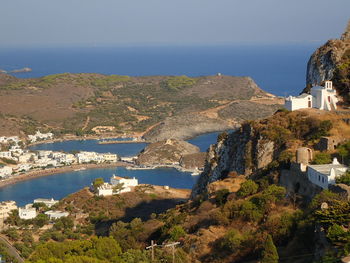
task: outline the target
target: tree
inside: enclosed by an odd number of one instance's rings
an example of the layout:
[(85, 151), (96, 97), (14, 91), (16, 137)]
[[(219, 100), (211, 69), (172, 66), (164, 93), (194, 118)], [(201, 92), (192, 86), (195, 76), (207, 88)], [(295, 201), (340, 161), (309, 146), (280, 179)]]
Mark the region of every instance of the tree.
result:
[(93, 183), (93, 187), (95, 190), (99, 187), (104, 184), (104, 179), (102, 178), (96, 178)]
[(261, 263), (278, 263), (279, 258), (276, 247), (275, 246), (272, 239), (271, 235), (268, 235), (262, 252), (262, 258)]
[(242, 183), (240, 188), (238, 192), (237, 191), (237, 195), (241, 197), (245, 197), (249, 195), (255, 194), (256, 193), (258, 189), (258, 185), (253, 181), (252, 180), (248, 180)]
[(346, 173), (337, 178), (336, 179), (336, 183), (338, 184), (342, 183), (340, 184), (345, 184), (349, 186), (350, 186), (350, 172), (346, 172)]

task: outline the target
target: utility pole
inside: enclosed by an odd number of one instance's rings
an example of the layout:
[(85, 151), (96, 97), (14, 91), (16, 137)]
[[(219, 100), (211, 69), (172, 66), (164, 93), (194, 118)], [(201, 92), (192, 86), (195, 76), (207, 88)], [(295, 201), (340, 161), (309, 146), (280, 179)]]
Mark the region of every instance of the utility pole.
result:
[(154, 261), (154, 247), (158, 246), (152, 239), (151, 242), (151, 246), (146, 247), (146, 249), (151, 249), (151, 259), (153, 263)]
[(172, 247), (172, 255), (173, 261), (171, 262), (175, 263), (175, 246), (180, 244), (180, 242), (176, 242), (172, 243), (164, 245), (164, 247)]

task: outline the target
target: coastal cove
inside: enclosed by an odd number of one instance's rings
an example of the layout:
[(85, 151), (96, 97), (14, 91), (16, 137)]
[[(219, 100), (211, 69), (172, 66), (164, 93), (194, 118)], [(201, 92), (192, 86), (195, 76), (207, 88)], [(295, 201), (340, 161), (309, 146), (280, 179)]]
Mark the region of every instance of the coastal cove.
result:
[[(191, 189), (197, 180), (197, 176), (191, 176), (191, 173), (179, 171), (173, 168), (162, 168), (143, 170), (129, 170), (124, 167), (115, 167), (107, 167), (91, 169), (88, 166), (86, 170), (75, 171), (71, 169), (68, 171), (60, 171), (58, 168), (56, 172), (48, 173), (43, 172), (43, 175), (35, 176), (4, 186), (0, 188), (0, 201), (13, 200), (20, 206), (30, 203), (36, 198), (49, 198), (60, 199), (70, 194), (90, 185), (95, 178), (103, 177), (105, 181), (109, 181), (113, 174), (120, 176), (136, 177), (141, 184), (166, 185), (175, 188)], [(122, 157), (133, 156), (137, 155), (146, 145), (145, 143), (119, 144), (98, 144), (99, 140), (77, 140), (75, 141), (66, 141), (43, 144), (38, 144), (29, 148), (32, 150), (45, 150), (64, 151), (68, 152), (73, 151), (85, 151), (108, 152), (115, 153)], [(200, 135), (188, 141), (199, 147), (201, 151), (206, 151), (210, 144), (216, 143), (218, 132)]]

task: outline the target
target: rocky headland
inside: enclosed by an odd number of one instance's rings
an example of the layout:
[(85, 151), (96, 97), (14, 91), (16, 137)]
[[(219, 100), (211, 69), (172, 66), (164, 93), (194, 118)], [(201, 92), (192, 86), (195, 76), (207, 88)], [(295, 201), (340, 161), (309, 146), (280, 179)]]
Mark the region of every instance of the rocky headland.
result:
[(176, 165), (182, 164), (182, 167), (191, 169), (195, 168), (202, 168), (204, 163), (205, 154), (201, 153), (198, 147), (187, 142), (175, 139), (169, 139), (149, 144), (144, 150), (143, 149), (137, 157), (136, 162), (137, 165), (146, 166)]

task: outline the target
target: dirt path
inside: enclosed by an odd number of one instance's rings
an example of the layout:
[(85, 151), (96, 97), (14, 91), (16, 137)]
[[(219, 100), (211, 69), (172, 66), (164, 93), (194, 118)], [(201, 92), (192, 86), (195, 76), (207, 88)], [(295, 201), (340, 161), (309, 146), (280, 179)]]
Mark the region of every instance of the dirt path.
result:
[(10, 242), (8, 241), (6, 237), (0, 234), (0, 242), (6, 246), (8, 254), (14, 257), (18, 262), (23, 263), (24, 261), (24, 260), (20, 255), (16, 248), (12, 246)]
[(82, 126), (82, 131), (83, 131), (87, 128), (90, 121), (90, 116), (87, 116), (87, 118), (83, 127)]

